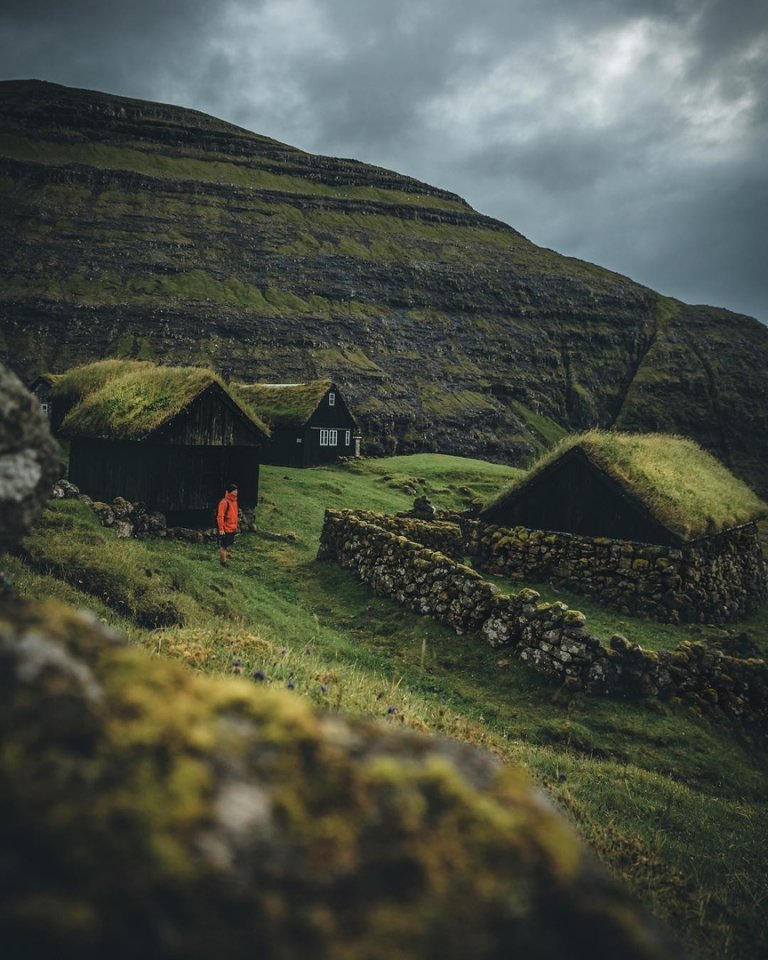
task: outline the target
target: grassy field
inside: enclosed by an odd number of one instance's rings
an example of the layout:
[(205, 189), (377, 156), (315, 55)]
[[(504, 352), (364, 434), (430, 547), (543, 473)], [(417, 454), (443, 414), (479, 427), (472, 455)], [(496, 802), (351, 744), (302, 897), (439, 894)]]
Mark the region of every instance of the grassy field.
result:
[[(218, 566), (215, 545), (191, 545), (159, 540), (120, 542), (96, 523), (89, 509), (74, 501), (55, 502), (26, 541), (27, 561), (12, 557), (4, 564), (22, 594), (32, 597), (57, 596), (77, 605), (87, 605), (156, 655), (174, 657), (211, 674), (230, 674), (239, 660), (244, 682), (282, 688), (328, 709), (363, 715), (480, 745), (506, 761), (520, 763), (574, 823), (604, 861), (654, 913), (671, 924), (692, 955), (710, 958), (758, 958), (767, 952), (768, 860), (764, 841), (768, 827), (768, 765), (763, 754), (745, 739), (682, 708), (653, 702), (568, 696), (509, 656), (370, 595), (347, 571), (314, 560), (325, 507), (359, 507), (390, 512), (408, 508), (417, 494), (426, 493), (438, 507), (460, 508), (510, 482), (518, 472), (508, 467), (438, 455), (413, 455), (302, 471), (279, 467), (263, 468), (258, 533), (239, 535), (229, 570)], [(612, 614), (582, 600), (541, 588), (586, 613), (592, 630), (604, 638), (617, 631), (648, 647), (672, 646), (682, 639), (720, 633), (716, 628), (666, 626)], [(768, 609), (737, 628), (768, 649)]]

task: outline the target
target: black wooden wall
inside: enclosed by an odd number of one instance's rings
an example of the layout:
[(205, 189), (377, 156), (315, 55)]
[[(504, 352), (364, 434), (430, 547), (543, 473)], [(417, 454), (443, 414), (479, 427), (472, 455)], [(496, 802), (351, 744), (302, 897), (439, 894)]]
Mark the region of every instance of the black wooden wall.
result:
[(94, 498), (107, 501), (121, 496), (132, 502), (140, 501), (151, 511), (210, 511), (219, 501), (227, 484), (236, 483), (239, 489), (239, 500), (242, 506), (255, 507), (258, 499), (260, 448), (251, 446), (179, 446), (144, 442), (72, 439), (70, 449), (69, 479)]

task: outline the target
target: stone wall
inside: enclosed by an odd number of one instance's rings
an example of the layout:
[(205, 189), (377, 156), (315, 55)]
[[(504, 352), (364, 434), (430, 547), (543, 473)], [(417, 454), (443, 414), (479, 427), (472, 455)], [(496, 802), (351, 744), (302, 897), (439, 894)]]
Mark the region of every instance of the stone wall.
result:
[(417, 543), (396, 532), (401, 529), (421, 530), (400, 519), (368, 513), (328, 510), (325, 517), (318, 559), (336, 562), (349, 569), (379, 595), (389, 597), (420, 614), (426, 614), (461, 633), (472, 632), (494, 647), (507, 649), (533, 669), (561, 683), (569, 690), (612, 695), (639, 695), (681, 701), (703, 713), (726, 718), (762, 735), (768, 731), (768, 666), (763, 659), (737, 657), (703, 643), (684, 642), (672, 651), (650, 652), (616, 634), (607, 647), (589, 632), (585, 615), (561, 602), (545, 603), (536, 591), (524, 588), (507, 597), (470, 567)]
[(620, 613), (645, 615), (666, 622), (728, 623), (745, 617), (760, 605), (766, 597), (766, 565), (761, 549), (756, 524), (752, 523), (677, 548), (601, 538), (591, 538), (519, 527), (503, 528), (442, 511), (433, 522), (417, 519), (405, 513), (392, 516), (358, 512), (370, 522), (458, 560), (468, 559), (474, 568), (518, 582), (547, 581), (616, 608)]
[(328, 510), (325, 516), (318, 559), (332, 560), (351, 570), (378, 595), (391, 597), (415, 612), (429, 615), (460, 633), (479, 629), (490, 614), (497, 589), (474, 570), (437, 551), (433, 550), (386, 529), (385, 525), (394, 519), (370, 514)]
[(463, 524), (467, 542), (465, 550), (477, 568), (515, 580), (546, 580), (614, 606), (622, 613), (639, 613), (669, 622), (725, 623), (745, 617), (764, 600), (766, 595), (766, 568), (754, 523), (676, 548), (534, 530), (522, 527), (507, 529), (470, 521)]
[(460, 518), (454, 514), (439, 514), (435, 520), (418, 519), (408, 514), (401, 513), (394, 516), (359, 510), (355, 512), (355, 516), (390, 532), (395, 533), (430, 549), (444, 554), (452, 559), (462, 561), (468, 553), (468, 537)]

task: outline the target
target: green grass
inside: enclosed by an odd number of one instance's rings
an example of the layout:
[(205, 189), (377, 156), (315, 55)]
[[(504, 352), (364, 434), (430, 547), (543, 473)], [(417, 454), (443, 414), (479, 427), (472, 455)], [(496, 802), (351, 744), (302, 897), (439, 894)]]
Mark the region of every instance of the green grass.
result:
[(566, 435), (565, 429), (545, 415), (535, 413), (527, 406), (518, 400), (510, 400), (509, 405), (533, 431), (535, 436), (539, 438), (539, 448), (543, 450), (553, 446)]
[[(505, 761), (522, 763), (592, 844), (602, 860), (659, 916), (671, 923), (692, 954), (708, 958), (758, 958), (768, 945), (763, 921), (768, 863), (764, 839), (768, 825), (768, 763), (747, 740), (674, 704), (568, 696), (510, 656), (373, 596), (344, 569), (314, 560), (324, 508), (357, 507), (392, 512), (410, 507), (415, 495), (426, 493), (439, 508), (460, 508), (518, 475), (508, 467), (446, 456), (419, 454), (301, 471), (282, 467), (263, 468), (258, 533), (238, 536), (231, 568), (221, 570), (214, 545), (191, 545), (158, 540), (125, 543), (95, 524), (86, 507), (57, 501), (27, 540), (35, 569), (13, 558), (7, 566), (23, 595), (38, 597), (53, 594), (78, 605), (89, 605), (155, 654), (174, 657), (210, 674), (231, 674), (236, 658), (242, 661), (243, 682), (288, 689), (323, 708), (380, 718), (384, 722), (452, 737), (487, 748)], [(573, 597), (595, 631), (620, 632), (642, 645), (672, 644), (690, 635), (685, 629), (614, 616)], [(145, 580), (177, 609), (183, 622), (154, 630), (140, 625)], [(118, 558), (123, 558), (123, 606), (102, 585), (116, 575)], [(768, 634), (765, 607), (748, 628), (756, 637)], [(255, 670), (265, 679), (250, 680)]]

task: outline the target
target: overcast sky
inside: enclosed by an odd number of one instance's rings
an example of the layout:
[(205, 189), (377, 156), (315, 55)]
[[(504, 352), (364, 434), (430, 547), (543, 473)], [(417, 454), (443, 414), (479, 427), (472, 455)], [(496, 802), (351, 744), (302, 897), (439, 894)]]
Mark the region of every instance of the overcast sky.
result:
[(460, 194), (481, 212), (507, 222), (538, 244), (610, 267), (660, 291), (694, 303), (709, 303), (768, 319), (768, 4), (764, 0), (215, 0), (4, 0), (0, 4), (0, 77), (41, 79), (196, 108), (312, 152), (351, 157), (390, 168)]

